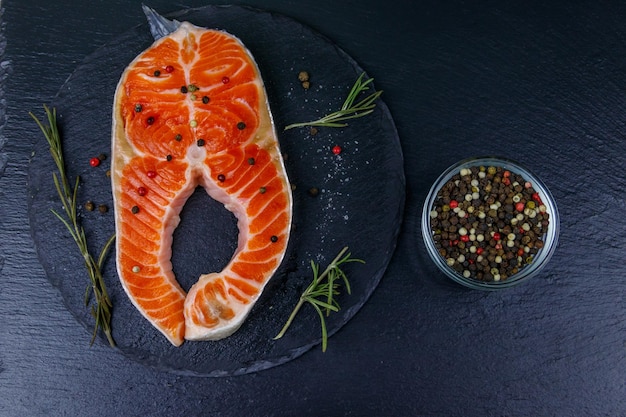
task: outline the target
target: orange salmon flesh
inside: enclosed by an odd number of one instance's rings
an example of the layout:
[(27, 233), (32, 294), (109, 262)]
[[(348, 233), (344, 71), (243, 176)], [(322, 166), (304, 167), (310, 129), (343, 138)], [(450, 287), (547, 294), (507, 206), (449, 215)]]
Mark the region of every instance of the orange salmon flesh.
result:
[[(239, 39), (225, 32), (205, 29), (183, 22), (175, 32), (158, 40), (131, 63), (122, 74), (114, 97), (112, 131), (112, 184), (115, 218), (117, 271), (126, 294), (141, 314), (175, 346), (180, 346), (184, 340), (216, 340), (229, 336), (240, 327), (265, 286), (280, 265), (286, 250), (292, 223), (292, 195), (262, 80), (254, 59)], [(222, 271), (203, 274), (186, 294), (171, 269), (172, 235), (180, 220), (179, 215), (186, 201), (198, 185), (202, 186), (212, 198), (220, 202), (236, 216), (239, 230), (238, 246), (229, 263)]]

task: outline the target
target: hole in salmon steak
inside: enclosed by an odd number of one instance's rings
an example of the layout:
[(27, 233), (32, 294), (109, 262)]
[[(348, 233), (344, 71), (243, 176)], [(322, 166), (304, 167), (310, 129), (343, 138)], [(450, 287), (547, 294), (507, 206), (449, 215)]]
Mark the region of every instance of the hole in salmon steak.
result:
[(181, 220), (173, 234), (172, 255), (172, 264), (174, 273), (182, 288), (186, 291), (196, 282), (201, 274), (221, 271), (228, 263), (236, 250), (238, 241), (238, 230), (236, 217), (220, 203), (211, 198), (202, 187), (197, 187), (194, 192), (186, 202), (180, 214)]

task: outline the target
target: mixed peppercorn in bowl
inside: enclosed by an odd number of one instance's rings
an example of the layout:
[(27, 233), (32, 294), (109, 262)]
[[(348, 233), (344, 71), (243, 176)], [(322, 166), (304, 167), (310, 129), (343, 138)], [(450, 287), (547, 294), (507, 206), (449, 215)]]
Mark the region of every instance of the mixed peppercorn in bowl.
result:
[(548, 189), (536, 176), (515, 162), (503, 158), (483, 157), (463, 160), (450, 167), (436, 180), (427, 197), (422, 214), (422, 231), (428, 253), (437, 266), (451, 279), (470, 288), (481, 289), (500, 289), (509, 287), (535, 276), (548, 262), (557, 246), (559, 230), (559, 217), (555, 201)]

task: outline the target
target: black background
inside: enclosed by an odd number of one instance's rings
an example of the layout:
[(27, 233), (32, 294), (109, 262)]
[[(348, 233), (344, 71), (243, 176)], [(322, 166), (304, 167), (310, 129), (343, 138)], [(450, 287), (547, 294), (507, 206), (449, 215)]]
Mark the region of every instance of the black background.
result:
[[(626, 375), (625, 202), (626, 6), (619, 2), (480, 2), (480, 6), (468, 2), (266, 1), (245, 3), (291, 16), (332, 39), (376, 79), (397, 125), (403, 149), (407, 189), (404, 224), (394, 258), (376, 291), (359, 313), (331, 339), (326, 354), (315, 348), (288, 364), (250, 375), (222, 378), (184, 377), (148, 369), (98, 343), (88, 348), (89, 333), (70, 314), (38, 263), (27, 220), (27, 166), (34, 145), (42, 138), (27, 113), (50, 101), (80, 61), (116, 36), (143, 22), (139, 2), (7, 0), (2, 2), (5, 51), (1, 67), (3, 125), (0, 141), (0, 318), (0, 415), (17, 415), (422, 415), (426, 416), (621, 415), (626, 413)], [(514, 158), (539, 175), (554, 194), (561, 213), (560, 245), (550, 264), (531, 282), (497, 293), (466, 290), (448, 281), (427, 258), (419, 231), (419, 215), (429, 187), (442, 170), (459, 159), (489, 153)], [(207, 3), (152, 1), (150, 5), (164, 12)]]

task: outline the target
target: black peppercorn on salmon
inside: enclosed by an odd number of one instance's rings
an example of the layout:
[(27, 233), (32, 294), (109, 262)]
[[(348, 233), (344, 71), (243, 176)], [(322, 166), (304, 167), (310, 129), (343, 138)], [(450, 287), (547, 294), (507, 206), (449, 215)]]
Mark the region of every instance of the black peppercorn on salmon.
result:
[[(230, 335), (238, 329), (283, 259), (289, 238), (292, 218), (292, 196), (261, 76), (253, 57), (238, 39), (222, 31), (203, 29), (186, 22), (176, 23), (177, 29), (159, 39), (132, 62), (122, 74), (114, 98), (112, 136), (112, 183), (115, 212), (117, 270), (123, 287), (131, 301), (147, 320), (178, 347), (185, 340), (216, 340)], [(221, 203), (237, 217), (239, 231), (238, 246), (229, 263), (222, 271), (203, 274), (186, 294), (176, 280), (171, 265), (172, 235), (180, 220), (179, 215), (185, 202), (197, 186), (202, 186), (210, 196)]]

